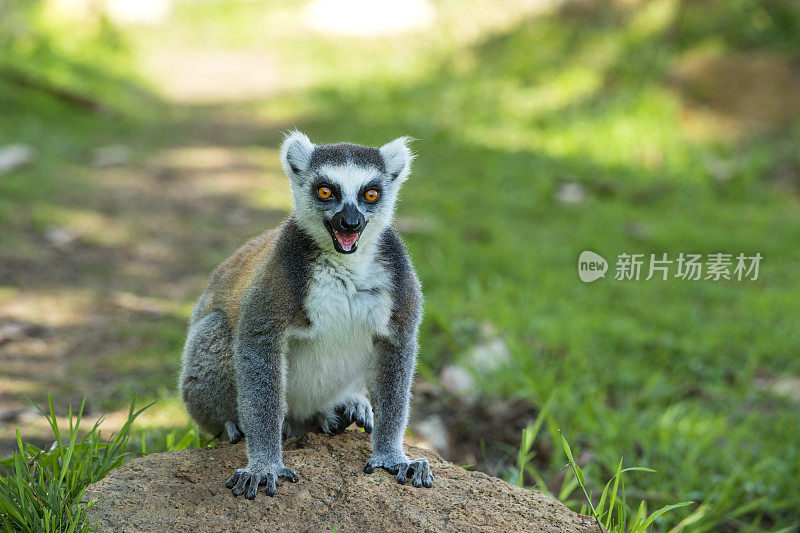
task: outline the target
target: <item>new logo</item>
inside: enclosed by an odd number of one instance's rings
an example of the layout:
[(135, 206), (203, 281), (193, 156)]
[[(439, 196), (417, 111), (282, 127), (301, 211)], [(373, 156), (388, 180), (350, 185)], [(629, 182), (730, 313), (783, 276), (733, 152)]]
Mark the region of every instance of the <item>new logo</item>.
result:
[(604, 278), (608, 268), (608, 263), (603, 257), (596, 253), (591, 251), (583, 251), (580, 255), (578, 261), (578, 274), (581, 280), (586, 283), (595, 281), (599, 278)]

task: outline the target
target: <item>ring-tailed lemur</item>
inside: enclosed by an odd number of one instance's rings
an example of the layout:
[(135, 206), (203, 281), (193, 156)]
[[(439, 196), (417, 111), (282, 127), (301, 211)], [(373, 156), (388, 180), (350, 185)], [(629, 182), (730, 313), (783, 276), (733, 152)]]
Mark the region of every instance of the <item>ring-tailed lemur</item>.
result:
[(425, 459), (410, 460), (401, 448), (407, 422), (422, 302), (420, 285), (401, 241), (390, 225), (400, 185), (408, 177), (413, 157), (404, 138), (399, 138), (378, 149), (351, 144), (313, 145), (305, 134), (294, 131), (282, 142), (281, 165), (290, 179), (294, 205), (291, 215), (278, 227), (252, 239), (216, 269), (194, 310), (182, 358), (180, 388), (187, 410), (202, 430), (215, 435), (225, 430), (232, 443), (246, 437), (248, 465), (235, 471), (226, 484), (234, 494), (254, 498), (259, 485), (266, 485), (266, 492), (273, 496), (279, 476), (297, 482), (297, 475), (283, 464), (281, 439), (315, 429), (336, 435), (354, 422), (372, 434), (372, 454), (364, 469), (367, 474), (381, 466), (395, 475), (401, 484), (411, 477), (412, 485), (430, 487), (434, 478)]

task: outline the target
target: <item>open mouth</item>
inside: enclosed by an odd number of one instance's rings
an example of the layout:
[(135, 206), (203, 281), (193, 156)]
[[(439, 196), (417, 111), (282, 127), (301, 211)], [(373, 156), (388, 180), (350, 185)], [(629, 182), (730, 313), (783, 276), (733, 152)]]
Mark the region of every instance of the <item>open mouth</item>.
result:
[(340, 247), (344, 252), (354, 251), (358, 240), (360, 236), (360, 233), (354, 233), (350, 234), (342, 233), (334, 231), (334, 236)]
[(355, 252), (357, 248), (358, 240), (362, 232), (352, 233), (345, 233), (334, 230), (327, 222), (326, 226), (333, 239), (334, 246), (337, 252), (347, 254)]

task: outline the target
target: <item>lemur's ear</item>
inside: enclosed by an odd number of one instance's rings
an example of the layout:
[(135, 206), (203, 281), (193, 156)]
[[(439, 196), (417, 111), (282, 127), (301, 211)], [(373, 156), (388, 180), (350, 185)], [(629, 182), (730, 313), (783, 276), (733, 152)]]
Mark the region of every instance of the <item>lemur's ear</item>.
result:
[(296, 178), (303, 171), (307, 169), (315, 146), (304, 133), (294, 130), (288, 133), (281, 146), (281, 161), (284, 172), (291, 178)]
[(415, 157), (408, 145), (413, 140), (409, 137), (399, 137), (383, 146), (379, 149), (385, 165), (386, 171), (395, 179), (399, 179), (401, 183), (406, 180), (409, 174), (411, 163)]

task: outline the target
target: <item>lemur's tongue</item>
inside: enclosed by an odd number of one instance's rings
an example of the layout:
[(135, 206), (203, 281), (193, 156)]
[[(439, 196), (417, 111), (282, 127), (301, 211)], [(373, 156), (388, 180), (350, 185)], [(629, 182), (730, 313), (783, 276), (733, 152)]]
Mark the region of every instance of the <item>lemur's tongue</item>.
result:
[(336, 238), (340, 245), (343, 250), (348, 251), (353, 247), (358, 239), (360, 234), (358, 233), (347, 234), (345, 233), (334, 232)]

